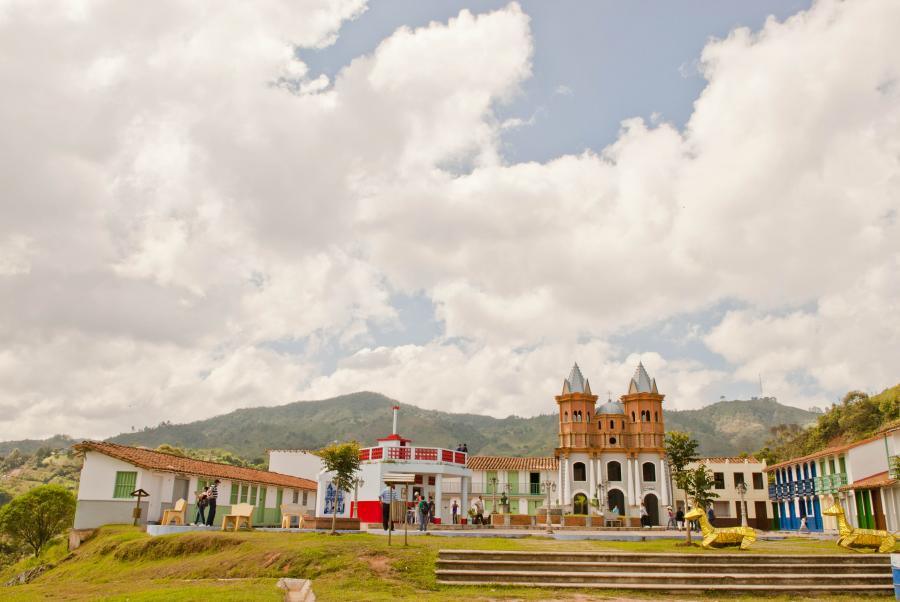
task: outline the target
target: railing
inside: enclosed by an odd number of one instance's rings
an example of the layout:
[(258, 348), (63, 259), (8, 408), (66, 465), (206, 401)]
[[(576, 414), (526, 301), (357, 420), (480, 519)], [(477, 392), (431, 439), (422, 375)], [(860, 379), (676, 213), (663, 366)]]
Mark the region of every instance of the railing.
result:
[(768, 490), (768, 495), (769, 499), (777, 499), (778, 497), (778, 486), (773, 484), (774, 485), (769, 485)]
[(467, 462), (467, 453), (439, 448), (417, 447), (384, 447), (364, 448), (360, 449), (359, 456), (361, 462), (386, 459), (391, 460), (406, 460), (420, 462), (438, 462), (465, 466)]
[(816, 478), (815, 487), (815, 493), (819, 494), (834, 493), (842, 486), (847, 485), (847, 477), (846, 473), (834, 473), (836, 474), (824, 475)]
[(900, 479), (900, 455), (895, 455), (890, 458), (889, 465), (889, 473), (891, 478), (896, 479)]

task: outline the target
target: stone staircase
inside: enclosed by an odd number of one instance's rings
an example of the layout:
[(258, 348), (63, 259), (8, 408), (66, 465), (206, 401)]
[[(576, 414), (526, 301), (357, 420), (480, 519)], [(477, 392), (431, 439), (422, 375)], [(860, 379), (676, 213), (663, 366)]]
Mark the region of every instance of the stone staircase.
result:
[(710, 591), (767, 594), (805, 593), (810, 594), (893, 594), (890, 556), (870, 554), (820, 555), (699, 554), (587, 552), (540, 552), (461, 550), (440, 550), (436, 572), (438, 583), (450, 585), (506, 585), (560, 588), (619, 589), (676, 592), (693, 592)]

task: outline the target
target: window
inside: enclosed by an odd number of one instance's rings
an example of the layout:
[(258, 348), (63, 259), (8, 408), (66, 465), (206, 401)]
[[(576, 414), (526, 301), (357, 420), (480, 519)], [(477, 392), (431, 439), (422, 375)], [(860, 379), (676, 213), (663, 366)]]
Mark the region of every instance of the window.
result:
[(745, 484), (744, 472), (735, 472), (733, 476), (735, 489), (736, 488), (737, 488), (739, 484)]
[(564, 422), (568, 422), (568, 412), (565, 412), (564, 415)]
[(642, 466), (642, 471), (643, 481), (648, 482), (656, 482), (655, 467), (654, 463), (650, 462), (645, 462)]
[(238, 503), (239, 492), (240, 488), (240, 483), (234, 482), (231, 483), (230, 498), (230, 504), (234, 505)]
[(634, 411), (632, 411), (631, 414), (632, 422), (636, 422), (636, 416)]
[(614, 426), (615, 423), (614, 420), (610, 420), (610, 427), (608, 427), (612, 430), (614, 430), (615, 427)]
[(303, 492), (302, 499), (302, 503), (305, 507), (308, 503), (308, 491), (304, 490)]
[(293, 492), (292, 499), (292, 503), (297, 504), (299, 500), (299, 491), (295, 489)]
[(753, 489), (764, 489), (764, 484), (763, 473), (759, 472), (752, 472)]
[(617, 438), (614, 436), (613, 436), (609, 438), (609, 441), (611, 445), (615, 445), (617, 442)]
[(725, 482), (724, 473), (718, 472), (713, 472), (714, 480), (714, 489), (725, 489)]
[(130, 498), (132, 493), (136, 488), (136, 483), (137, 471), (117, 471), (116, 474), (114, 489), (113, 498)]
[(574, 481), (580, 481), (582, 482), (586, 480), (586, 471), (584, 463), (577, 462), (573, 464)]
[(659, 422), (658, 411), (654, 411), (654, 421), (658, 423)]
[(591, 421), (590, 413), (588, 411), (587, 416), (587, 423), (590, 423)]
[(625, 422), (623, 419), (621, 425), (622, 430), (626, 429), (625, 428)]
[(616, 461), (612, 461), (607, 464), (607, 473), (609, 481), (622, 481), (621, 470), (621, 464)]

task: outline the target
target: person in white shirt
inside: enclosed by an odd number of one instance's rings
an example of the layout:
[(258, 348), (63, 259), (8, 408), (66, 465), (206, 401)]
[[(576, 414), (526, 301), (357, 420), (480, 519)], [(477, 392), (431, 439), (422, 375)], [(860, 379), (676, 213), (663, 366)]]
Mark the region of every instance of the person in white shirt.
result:
[(394, 529), (394, 527), (390, 512), (391, 501), (399, 501), (399, 494), (393, 487), (385, 486), (380, 495), (380, 499), (382, 504), (382, 520), (383, 528), (385, 531)]

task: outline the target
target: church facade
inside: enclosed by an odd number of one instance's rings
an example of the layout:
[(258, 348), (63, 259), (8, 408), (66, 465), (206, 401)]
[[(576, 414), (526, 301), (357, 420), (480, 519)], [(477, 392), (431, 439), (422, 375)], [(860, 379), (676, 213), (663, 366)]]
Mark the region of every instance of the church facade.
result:
[(665, 429), (662, 405), (664, 398), (642, 364), (638, 364), (625, 393), (616, 400), (610, 398), (601, 403), (576, 363), (563, 383), (561, 394), (554, 396), (558, 411), (558, 441), (552, 458), (519, 458), (488, 456), (469, 457), (469, 468), (473, 471), (471, 494), (485, 496), (487, 509), (491, 509), (498, 495), (508, 491), (512, 511), (531, 514), (546, 503), (548, 493), (542, 483), (551, 482), (550, 500), (566, 514), (599, 514), (615, 511), (625, 519), (626, 524), (639, 525), (643, 503), (652, 525), (666, 525), (666, 506), (671, 504), (671, 486), (665, 459), (664, 441)]
[(642, 504), (646, 508), (651, 524), (658, 525), (670, 500), (670, 487), (666, 468), (664, 442), (665, 431), (662, 404), (664, 398), (642, 364), (638, 365), (625, 393), (617, 400), (610, 399), (598, 404), (598, 396), (592, 393), (589, 380), (584, 377), (576, 362), (564, 382), (561, 394), (555, 397), (559, 412), (559, 438), (555, 453), (558, 463), (557, 498), (564, 511), (576, 514), (588, 514), (591, 506), (607, 511), (616, 510), (632, 524), (639, 524)]

